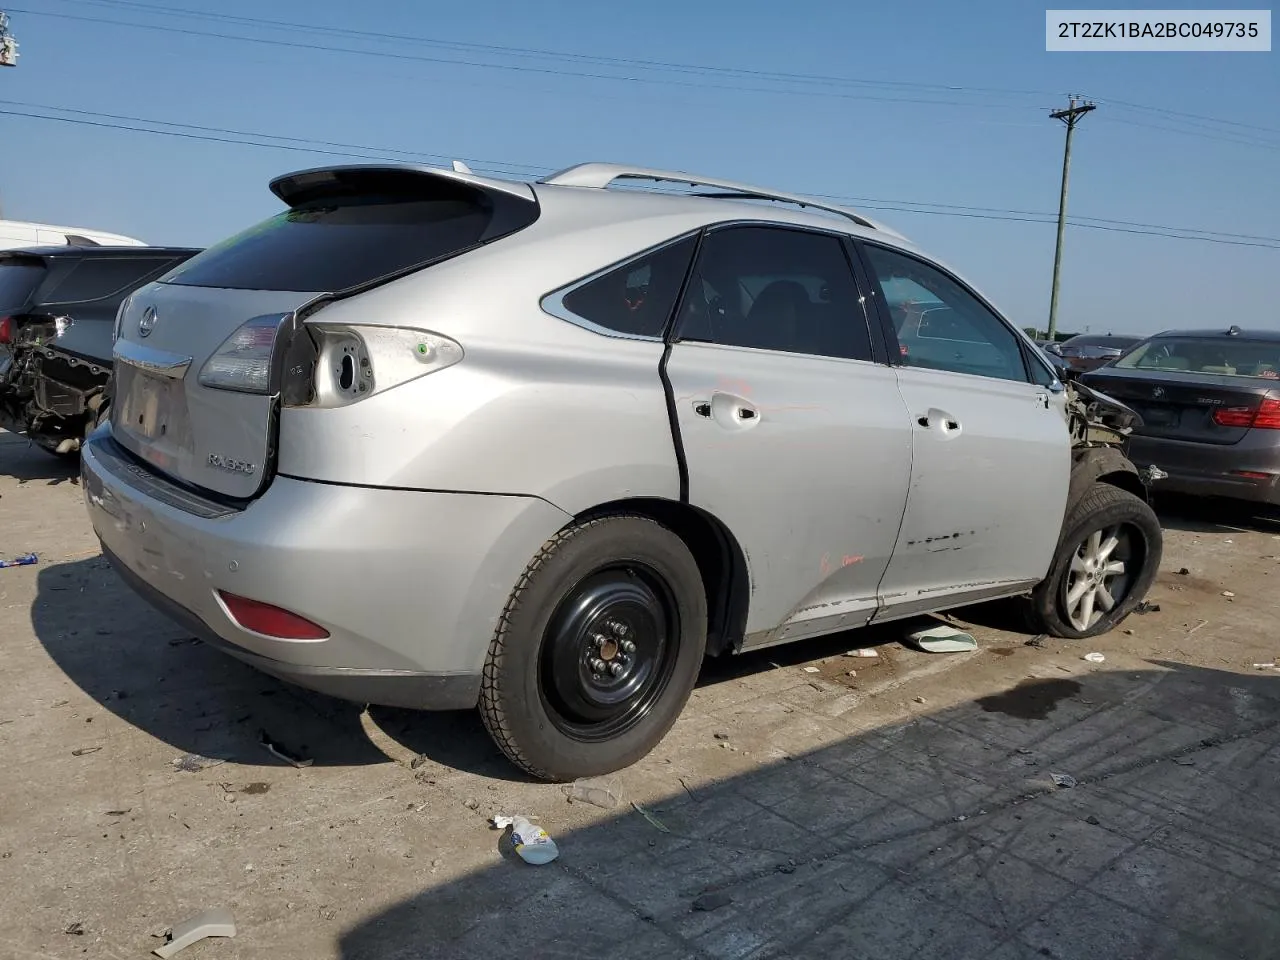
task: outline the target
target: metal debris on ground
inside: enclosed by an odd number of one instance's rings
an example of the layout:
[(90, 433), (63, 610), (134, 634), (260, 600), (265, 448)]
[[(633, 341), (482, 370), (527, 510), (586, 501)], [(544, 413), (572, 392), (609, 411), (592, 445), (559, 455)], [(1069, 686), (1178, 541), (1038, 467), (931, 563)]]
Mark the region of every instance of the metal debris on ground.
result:
[(190, 945), (203, 939), (211, 937), (223, 937), (232, 938), (236, 936), (236, 927), (230, 911), (224, 908), (215, 908), (203, 912), (173, 926), (167, 933), (167, 941), (152, 952), (162, 958), (168, 958)]
[(1144, 615), (1150, 613), (1157, 613), (1161, 611), (1160, 605), (1149, 601), (1143, 600), (1134, 609), (1135, 614)]
[(498, 829), (511, 829), (511, 840), (516, 853), (522, 860), (533, 865), (543, 865), (558, 858), (558, 848), (549, 835), (540, 827), (533, 824), (523, 816), (500, 816), (491, 818), (492, 825)]
[(605, 809), (613, 808), (620, 802), (622, 790), (615, 779), (595, 778), (584, 778), (562, 788), (569, 803), (582, 802)]
[(1105, 662), (1105, 655), (1099, 652), (1091, 652), (1084, 655), (1081, 659), (1094, 663), (1101, 663)]
[(83, 922), (72, 922), (68, 927), (65, 928), (64, 933), (68, 935), (82, 936), (85, 932)]
[(304, 759), (279, 744), (272, 741), (265, 730), (259, 730), (259, 743), (271, 754), (297, 768), (306, 768), (314, 764), (312, 759)]
[(192, 753), (188, 753), (171, 761), (172, 765), (179, 771), (188, 772), (197, 772), (224, 763), (224, 759), (211, 758)]
[(91, 747), (77, 748), (72, 751), (73, 756), (79, 757), (92, 754), (98, 752), (103, 749), (102, 746), (93, 746)]
[(927, 653), (946, 653), (969, 652), (977, 649), (977, 641), (971, 634), (948, 625), (940, 625), (918, 630), (906, 634), (905, 642), (910, 646)]
[(1024, 643), (1025, 646), (1037, 648), (1043, 648), (1045, 645), (1044, 641), (1047, 639), (1047, 634), (1042, 634), (1027, 640)]
[(844, 656), (848, 657), (863, 658), (879, 658), (878, 650), (871, 648), (857, 648), (845, 652)]
[(716, 892), (705, 893), (696, 898), (692, 904), (692, 911), (709, 912), (731, 904), (734, 900), (729, 894), (723, 891), (714, 891)]
[(1233, 599), (1235, 596), (1234, 592), (1229, 590), (1225, 590), (1221, 594), (1224, 598)]
[(1062, 788), (1072, 788), (1078, 785), (1078, 781), (1071, 775), (1051, 772), (1050, 776), (1055, 786)]
[(660, 820), (654, 815), (637, 803), (632, 802), (631, 806), (654, 827), (664, 833), (671, 833), (670, 829)]
[(15, 567), (19, 566), (32, 565), (38, 563), (38, 556), (34, 553), (28, 553), (15, 558), (11, 560), (0, 560), (0, 568)]

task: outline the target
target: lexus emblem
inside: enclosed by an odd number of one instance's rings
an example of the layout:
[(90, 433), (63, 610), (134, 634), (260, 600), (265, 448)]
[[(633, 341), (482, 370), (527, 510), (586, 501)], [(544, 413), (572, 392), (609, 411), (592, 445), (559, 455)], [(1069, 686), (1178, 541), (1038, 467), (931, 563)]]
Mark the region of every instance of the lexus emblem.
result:
[(138, 323), (138, 333), (140, 337), (146, 337), (150, 335), (156, 325), (157, 319), (157, 313), (154, 306), (148, 306), (143, 313)]
[[(1152, 397), (1157, 399), (1161, 398), (1165, 395), (1165, 391), (1163, 387), (1157, 386), (1152, 389)], [(154, 311), (152, 311), (152, 321), (154, 326)], [(145, 323), (145, 316), (144, 321)]]

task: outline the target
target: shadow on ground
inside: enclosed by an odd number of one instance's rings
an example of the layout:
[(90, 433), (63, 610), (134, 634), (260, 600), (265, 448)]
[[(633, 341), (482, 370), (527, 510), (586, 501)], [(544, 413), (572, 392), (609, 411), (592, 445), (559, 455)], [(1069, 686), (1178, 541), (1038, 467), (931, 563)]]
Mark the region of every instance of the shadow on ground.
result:
[(53, 485), (71, 482), (78, 483), (79, 462), (77, 457), (62, 457), (46, 452), (21, 435), (0, 431), (0, 450), (3, 454), (4, 472), (17, 479), (19, 483), (42, 482)]
[(1197, 498), (1175, 495), (1160, 495), (1155, 500), (1155, 508), (1165, 529), (1201, 533), (1218, 533), (1224, 531), (1251, 531), (1280, 535), (1280, 508), (1268, 505), (1212, 498)]
[[(131, 724), (184, 753), (244, 763), (276, 763), (259, 742), (261, 730), (274, 742), (320, 766), (386, 763), (389, 753), (370, 738), (362, 707), (281, 682), (199, 642), (128, 590), (102, 557), (40, 567), (37, 596), (31, 615), (35, 634), (57, 666), (95, 701)], [(500, 779), (524, 778), (494, 747), (475, 711), (429, 713), (372, 706), (367, 715), (377, 733), (390, 738), (395, 746), (449, 767)], [(868, 646), (900, 638), (900, 629), (884, 628), (838, 635), (708, 663), (699, 684), (705, 686), (835, 653), (853, 646)]]
[(562, 857), (544, 868), (495, 857), (491, 868), (421, 893), (347, 931), (339, 941), (342, 960), (404, 960), (429, 957), (796, 958), (852, 957), (951, 960), (1158, 960), (1272, 956), (1280, 933), (1280, 882), (1273, 867), (1280, 852), (1280, 680), (1153, 662), (1139, 672), (1098, 672), (1078, 681), (1028, 680), (1010, 690), (759, 767), (690, 794), (675, 779), (669, 797), (638, 812), (627, 806), (597, 825), (557, 838)]

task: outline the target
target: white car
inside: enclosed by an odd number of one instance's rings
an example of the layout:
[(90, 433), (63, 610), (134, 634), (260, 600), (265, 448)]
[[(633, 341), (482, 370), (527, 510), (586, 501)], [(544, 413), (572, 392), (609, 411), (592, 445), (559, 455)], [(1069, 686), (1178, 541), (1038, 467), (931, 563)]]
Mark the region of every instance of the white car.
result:
[(48, 224), (10, 220), (0, 220), (0, 250), (48, 246), (146, 246), (145, 242), (131, 237), (88, 228), (60, 226)]

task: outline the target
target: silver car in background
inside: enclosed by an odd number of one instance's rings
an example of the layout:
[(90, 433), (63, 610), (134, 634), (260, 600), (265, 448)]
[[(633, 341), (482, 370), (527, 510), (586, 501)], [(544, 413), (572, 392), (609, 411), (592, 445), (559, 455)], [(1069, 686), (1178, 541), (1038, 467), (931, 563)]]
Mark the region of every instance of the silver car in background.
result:
[[(532, 775), (558, 780), (618, 769), (647, 754), (676, 720), (706, 656), (746, 650), (1000, 597), (1025, 596), (1039, 629), (1068, 638), (1109, 630), (1136, 606), (1154, 577), (1162, 542), (1137, 472), (1124, 455), (1125, 411), (1059, 382), (1034, 345), (953, 273), (856, 211), (735, 183), (607, 164), (583, 164), (533, 184), (484, 178), (464, 171), (392, 166), (335, 167), (288, 174), (270, 185), (286, 209), (139, 290), (119, 311), (113, 420), (90, 439), (81, 461), (87, 506), (106, 553), (133, 588), (205, 640), (273, 675), (356, 701), (434, 709), (478, 707), (500, 749)], [(696, 195), (612, 189), (628, 179), (693, 184)]]

